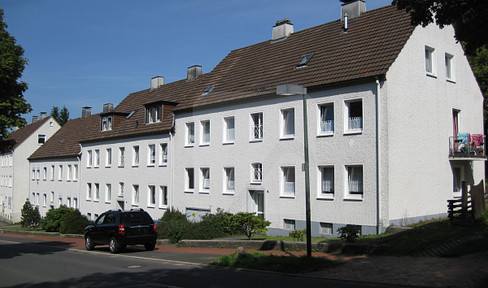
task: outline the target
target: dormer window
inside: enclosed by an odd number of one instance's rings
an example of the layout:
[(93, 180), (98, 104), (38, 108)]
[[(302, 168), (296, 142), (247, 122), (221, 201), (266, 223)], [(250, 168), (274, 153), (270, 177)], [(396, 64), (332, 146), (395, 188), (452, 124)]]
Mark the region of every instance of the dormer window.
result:
[(104, 131), (108, 131), (112, 130), (112, 116), (104, 116), (102, 117), (101, 130)]
[(146, 107), (146, 124), (153, 123), (161, 122), (161, 119), (162, 105), (151, 105)]

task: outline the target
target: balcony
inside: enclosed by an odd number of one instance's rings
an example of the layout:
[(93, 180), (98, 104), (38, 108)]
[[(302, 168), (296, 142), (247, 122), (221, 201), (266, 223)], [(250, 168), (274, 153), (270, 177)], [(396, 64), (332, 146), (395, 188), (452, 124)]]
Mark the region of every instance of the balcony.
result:
[(458, 133), (458, 135), (449, 137), (449, 158), (457, 160), (486, 160), (486, 148), (485, 135), (480, 134)]

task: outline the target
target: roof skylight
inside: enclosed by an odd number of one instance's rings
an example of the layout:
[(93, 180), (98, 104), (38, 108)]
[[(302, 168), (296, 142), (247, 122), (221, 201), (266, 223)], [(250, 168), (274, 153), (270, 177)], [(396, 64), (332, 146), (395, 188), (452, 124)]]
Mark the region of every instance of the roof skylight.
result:
[(313, 57), (313, 54), (309, 54), (304, 57), (303, 58), (297, 66), (298, 67), (296, 68), (301, 67), (307, 66), (307, 65), (312, 57)]
[(130, 114), (125, 118), (127, 119), (131, 118), (135, 113), (137, 110), (134, 110), (130, 112)]
[(203, 91), (202, 96), (205, 95), (209, 94), (212, 90), (214, 87), (212, 84), (211, 86), (210, 86), (204, 90), (204, 93)]

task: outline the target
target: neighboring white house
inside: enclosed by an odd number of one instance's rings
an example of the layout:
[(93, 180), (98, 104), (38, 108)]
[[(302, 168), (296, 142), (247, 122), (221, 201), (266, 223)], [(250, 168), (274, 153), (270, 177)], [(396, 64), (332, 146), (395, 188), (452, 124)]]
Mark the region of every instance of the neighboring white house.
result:
[(1, 185), (0, 186), (0, 217), (4, 220), (11, 222), (18, 222), (21, 218), (21, 210), (26, 200), (29, 200), (29, 182), (33, 179), (37, 179), (41, 177), (41, 171), (37, 169), (33, 171), (29, 170), (29, 162), (27, 158), (47, 141), (61, 126), (51, 117), (46, 117), (46, 113), (41, 113), (40, 118), (34, 115), (32, 123), (22, 128), (12, 132), (8, 139), (16, 142), (11, 152), (0, 154), (1, 163), (0, 168)]
[[(447, 200), (460, 196), (460, 183), (478, 184), (484, 177), (483, 97), (460, 44), (455, 41), (452, 26), (441, 29), (434, 25), (413, 27), (407, 13), (390, 6), (366, 12), (364, 1), (346, 1), (341, 10), (342, 19), (296, 32), (288, 19), (273, 26), (272, 39), (230, 52), (211, 72), (202, 74), (200, 65), (189, 67), (187, 79), (165, 84), (162, 77), (152, 78), (151, 88), (130, 94), (115, 109), (108, 103), (91, 130), (85, 132), (80, 140), (81, 150), (79, 185), (79, 209), (93, 219), (108, 209), (144, 208), (157, 220), (170, 206), (183, 211), (195, 222), (206, 213), (215, 213), (219, 207), (228, 212), (250, 211), (271, 221), (269, 233), (287, 235), (292, 230), (305, 229), (305, 189), (304, 144), (305, 124), (308, 131), (312, 236), (334, 236), (339, 227), (349, 224), (359, 225), (363, 234), (380, 233), (390, 225), (402, 225), (447, 214)], [(277, 85), (294, 84), (306, 88), (307, 118), (304, 114), (302, 95), (278, 96)]]
[(31, 178), (29, 188), (30, 202), (36, 205), (39, 209), (41, 215), (44, 216), (49, 209), (54, 208), (58, 208), (62, 205), (73, 208), (80, 208), (80, 187), (81, 167), (80, 163), (81, 153), (81, 148), (79, 142), (87, 133), (99, 127), (99, 115), (91, 115), (91, 110), (86, 106), (82, 112), (82, 117), (70, 120), (49, 139), (45, 144), (29, 157), (30, 170), (37, 175)]
[(157, 77), (152, 80), (152, 88), (128, 95), (117, 107), (113, 108), (111, 104), (106, 104), (98, 120), (100, 124), (97, 129), (84, 138), (81, 142), (82, 146), (82, 158), (81, 165), (82, 173), (80, 202), (80, 210), (93, 220), (100, 214), (108, 210), (127, 210), (141, 208), (149, 212), (154, 219), (159, 219), (170, 206), (172, 177), (171, 172), (172, 159), (171, 148), (172, 110), (176, 103), (158, 100), (155, 89), (164, 82), (162, 77)]

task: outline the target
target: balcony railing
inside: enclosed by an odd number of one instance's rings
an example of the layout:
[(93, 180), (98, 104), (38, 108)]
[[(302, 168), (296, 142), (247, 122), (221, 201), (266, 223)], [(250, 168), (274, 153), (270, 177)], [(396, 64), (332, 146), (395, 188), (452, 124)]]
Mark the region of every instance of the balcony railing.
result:
[(458, 158), (478, 158), (485, 157), (486, 155), (485, 135), (480, 134), (458, 133), (458, 135), (449, 137), (449, 157)]

